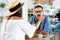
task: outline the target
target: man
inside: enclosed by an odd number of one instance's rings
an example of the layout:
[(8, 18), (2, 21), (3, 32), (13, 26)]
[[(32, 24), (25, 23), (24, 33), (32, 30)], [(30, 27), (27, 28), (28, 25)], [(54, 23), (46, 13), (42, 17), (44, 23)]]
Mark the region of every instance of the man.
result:
[(50, 20), (48, 16), (44, 15), (43, 7), (39, 5), (36, 5), (34, 8), (34, 15), (30, 18), (29, 22), (31, 23), (29, 24), (36, 25), (38, 21), (41, 17), (44, 18), (42, 22), (40, 23), (39, 27), (36, 32), (39, 33), (44, 34), (42, 35), (51, 34), (52, 33), (52, 29), (50, 25)]

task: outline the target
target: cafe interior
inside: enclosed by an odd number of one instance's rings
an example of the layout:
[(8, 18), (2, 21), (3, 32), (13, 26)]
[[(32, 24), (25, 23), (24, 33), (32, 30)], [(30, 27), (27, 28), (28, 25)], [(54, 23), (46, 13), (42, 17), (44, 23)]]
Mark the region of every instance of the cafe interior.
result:
[[(51, 25), (50, 25), (52, 29), (52, 34), (49, 34), (49, 36), (47, 36), (49, 39), (52, 38), (52, 40), (60, 40), (60, 25), (57, 24), (60, 23), (60, 21), (59, 20), (60, 20), (60, 0), (19, 0), (20, 2), (24, 2), (24, 6), (23, 6), (23, 16), (22, 16), (24, 19), (28, 21), (30, 19), (30, 17), (32, 17), (34, 14), (33, 14), (33, 11), (34, 10), (33, 7), (34, 7), (34, 5), (39, 4), (43, 7), (43, 10), (44, 10), (44, 15), (46, 15), (49, 16)], [(14, 0), (0, 0), (0, 29), (1, 29), (1, 24), (2, 24), (2, 22), (5, 16), (8, 14), (8, 10), (7, 7), (10, 3), (12, 3)], [(43, 38), (43, 40), (48, 40), (47, 38)], [(58, 14), (59, 17), (59, 19), (58, 19), (58, 17), (56, 16)], [(27, 38), (26, 40), (28, 40)], [(59, 14), (58, 13), (59, 13)], [(1, 30), (0, 30), (1, 31)], [(33, 39), (34, 40), (34, 39)]]

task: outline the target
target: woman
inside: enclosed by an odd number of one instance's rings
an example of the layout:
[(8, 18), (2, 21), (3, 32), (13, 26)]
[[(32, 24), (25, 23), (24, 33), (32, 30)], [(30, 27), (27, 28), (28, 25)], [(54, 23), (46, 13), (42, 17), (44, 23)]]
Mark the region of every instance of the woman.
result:
[(24, 3), (17, 2), (19, 1), (17, 0), (15, 1), (12, 3), (10, 3), (12, 4), (8, 6), (9, 8), (9, 14), (3, 21), (3, 23), (1, 27), (1, 40), (25, 40), (25, 35), (28, 35), (30, 39), (31, 38), (32, 38), (34, 34), (34, 33), (38, 27), (40, 23), (41, 20), (45, 18), (41, 18), (39, 22), (38, 22), (36, 26), (30, 25), (27, 21), (22, 18), (22, 7)]

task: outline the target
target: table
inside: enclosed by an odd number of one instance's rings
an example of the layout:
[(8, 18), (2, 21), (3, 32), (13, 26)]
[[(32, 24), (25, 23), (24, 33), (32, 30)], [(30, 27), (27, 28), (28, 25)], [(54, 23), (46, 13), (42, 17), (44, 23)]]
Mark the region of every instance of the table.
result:
[(54, 40), (54, 35), (55, 34), (52, 34), (48, 35), (43, 35), (48, 37), (44, 38), (40, 37), (35, 37), (27, 39), (25, 40), (50, 40), (50, 38), (53, 38), (53, 40)]

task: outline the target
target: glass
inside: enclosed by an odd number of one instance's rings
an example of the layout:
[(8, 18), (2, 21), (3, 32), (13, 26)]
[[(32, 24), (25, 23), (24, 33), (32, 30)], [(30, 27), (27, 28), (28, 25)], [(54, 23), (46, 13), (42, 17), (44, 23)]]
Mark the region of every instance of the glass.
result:
[(35, 11), (35, 13), (39, 13), (37, 12), (41, 13), (43, 11), (41, 10), (39, 11)]

